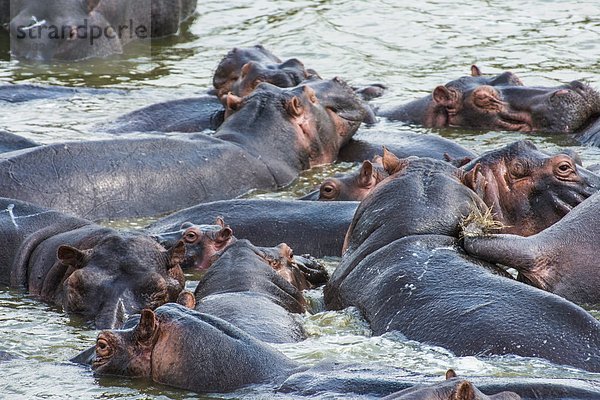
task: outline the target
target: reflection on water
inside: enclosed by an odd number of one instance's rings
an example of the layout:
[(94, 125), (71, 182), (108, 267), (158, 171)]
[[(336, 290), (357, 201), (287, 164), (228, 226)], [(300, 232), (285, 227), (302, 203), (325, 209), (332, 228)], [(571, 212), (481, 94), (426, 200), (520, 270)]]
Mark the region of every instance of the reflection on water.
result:
[[(1, 105), (0, 127), (42, 143), (107, 138), (93, 129), (95, 125), (151, 103), (204, 93), (210, 86), (213, 71), (221, 57), (233, 47), (262, 43), (282, 58), (298, 57), (325, 77), (341, 76), (355, 84), (381, 82), (389, 87), (388, 93), (375, 104), (386, 104), (404, 101), (427, 94), (436, 86), (467, 73), (474, 62), (489, 74), (511, 69), (528, 85), (553, 85), (578, 79), (600, 88), (600, 3), (594, 0), (471, 1), (429, 0), (418, 2), (339, 0), (305, 1), (220, 1), (199, 1), (198, 15), (182, 28), (180, 36), (155, 41), (151, 59), (135, 56), (134, 48), (122, 56), (71, 64), (33, 65), (9, 60), (7, 36), (0, 33), (0, 82), (119, 88), (129, 92), (79, 96), (57, 100)], [(185, 399), (199, 396), (146, 382), (117, 379), (96, 380), (88, 370), (63, 362), (93, 343), (96, 333), (60, 312), (18, 292), (1, 289), (0, 294), (0, 349), (18, 357), (0, 365), (0, 396), (19, 398), (70, 398)], [(278, 346), (287, 355), (309, 365), (328, 357), (350, 362), (381, 362), (405, 368), (407, 372), (440, 376), (450, 366), (462, 375), (566, 377), (598, 379), (600, 375), (552, 365), (544, 361), (510, 357), (487, 359), (456, 357), (442, 349), (408, 341), (398, 335), (371, 336), (368, 327), (356, 311), (322, 312), (322, 294), (316, 290), (307, 295), (316, 314), (303, 317), (310, 337), (304, 343)], [(572, 139), (558, 136), (497, 132), (435, 130), (384, 122), (378, 127), (398, 136), (407, 131), (438, 134), (480, 152), (526, 137), (548, 152), (567, 145), (579, 151), (586, 165), (600, 162), (600, 149), (579, 147)], [(324, 176), (353, 169), (351, 163), (312, 169), (290, 186), (276, 193), (250, 193), (252, 197), (298, 197), (313, 189)], [(221, 397), (274, 398), (257, 387)], [(152, 220), (110, 222), (111, 226), (140, 228)]]

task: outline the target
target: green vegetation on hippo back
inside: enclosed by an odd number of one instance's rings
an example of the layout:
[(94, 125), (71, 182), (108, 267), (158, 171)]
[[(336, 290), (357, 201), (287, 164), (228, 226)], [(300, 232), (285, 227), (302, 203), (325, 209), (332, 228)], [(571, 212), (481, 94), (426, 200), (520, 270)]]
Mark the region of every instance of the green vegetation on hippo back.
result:
[(175, 34), (179, 31), (180, 23), (190, 17), (195, 11), (197, 0), (58, 0), (48, 1), (26, 0), (13, 0), (10, 4), (12, 17), (9, 27), (11, 35), (11, 50), (13, 55), (20, 59), (39, 61), (64, 60), (68, 61), (102, 57), (123, 53), (123, 47), (131, 42), (146, 40), (149, 44), (150, 39)]

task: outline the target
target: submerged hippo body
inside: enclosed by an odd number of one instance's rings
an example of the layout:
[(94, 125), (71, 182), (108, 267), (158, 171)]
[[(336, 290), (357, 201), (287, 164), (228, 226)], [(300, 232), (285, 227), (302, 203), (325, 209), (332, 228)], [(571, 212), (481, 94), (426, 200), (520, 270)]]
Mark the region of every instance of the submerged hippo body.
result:
[(583, 129), (600, 115), (600, 94), (586, 85), (578, 81), (556, 87), (526, 87), (515, 74), (507, 72), (494, 76), (483, 76), (477, 67), (472, 66), (472, 76), (463, 77), (436, 88), (431, 95), (400, 106), (380, 108), (378, 115), (391, 119), (419, 124), (429, 127), (454, 127), (531, 132), (568, 133), (576, 133)]
[[(17, 58), (46, 61), (53, 60), (78, 60), (96, 57), (102, 57), (123, 53), (123, 47), (134, 40), (145, 40), (177, 33), (181, 22), (188, 18), (195, 10), (197, 0), (58, 0), (50, 2), (40, 2), (36, 0), (20, 0), (12, 3), (10, 28), (11, 34), (11, 49)], [(63, 10), (69, 11), (66, 15)]]
[(339, 161), (361, 162), (382, 154), (382, 147), (386, 147), (392, 153), (401, 158), (406, 158), (411, 156), (431, 158), (441, 160), (446, 160), (450, 159), (454, 160), (469, 159), (477, 157), (475, 153), (452, 141), (436, 135), (430, 134), (420, 134), (405, 132), (389, 132), (379, 131), (372, 129), (361, 129), (354, 135), (352, 140), (340, 150)]
[(515, 235), (497, 235), (474, 237), (467, 235), (464, 245), (467, 253), (490, 262), (500, 263), (517, 269), (524, 281), (536, 287), (553, 293), (580, 304), (600, 304), (600, 279), (598, 273), (598, 256), (599, 252), (597, 244), (600, 237), (600, 227), (597, 222), (597, 217), (600, 210), (600, 194), (595, 194), (576, 207), (557, 223), (535, 235), (526, 238)]
[(10, 199), (0, 199), (0, 225), (3, 248), (0, 282), (14, 287), (27, 289), (29, 293), (47, 302), (59, 305), (67, 312), (80, 315), (98, 328), (109, 328), (121, 326), (128, 314), (139, 312), (142, 308), (154, 308), (169, 301), (175, 301), (183, 289), (184, 277), (178, 262), (182, 255), (183, 246), (175, 246), (169, 253), (151, 238), (142, 234), (133, 232), (122, 232), (99, 226), (85, 220)]
[(202, 96), (204, 97), (189, 98), (158, 103), (132, 112), (122, 116), (113, 122), (103, 125), (99, 129), (113, 134), (136, 132), (183, 132), (187, 133), (200, 132), (207, 129), (215, 130), (223, 123), (225, 110), (218, 98), (213, 96)]
[(96, 355), (92, 367), (96, 376), (119, 376), (150, 379), (155, 382), (201, 393), (228, 392), (254, 383), (265, 383), (276, 384), (292, 373), (299, 366), (282, 354), (230, 324), (218, 318), (191, 310), (177, 304), (167, 304), (153, 311), (144, 310), (138, 324), (132, 329), (121, 331), (104, 331), (99, 334), (96, 344)]
[[(232, 244), (222, 253), (199, 282), (195, 294), (197, 311), (224, 319), (258, 339), (272, 343), (282, 343), (300, 341), (306, 337), (298, 316), (292, 315), (306, 311), (306, 304), (301, 291), (311, 286), (310, 281), (325, 282), (327, 275), (324, 270), (303, 264), (301, 260), (296, 261), (289, 247), (283, 244), (275, 248), (258, 248), (243, 240)], [(314, 272), (313, 276), (302, 272), (301, 267), (305, 270), (311, 268)], [(318, 274), (321, 279), (315, 279)]]
[(340, 256), (345, 235), (358, 205), (357, 202), (316, 202), (289, 200), (236, 199), (198, 205), (167, 216), (148, 226), (148, 231), (154, 235), (166, 232), (179, 231), (182, 224), (188, 221), (198, 225), (210, 223), (220, 216), (225, 219), (238, 238), (247, 239), (258, 246), (268, 246), (274, 243), (286, 243), (299, 254), (308, 253), (316, 257), (331, 256)]
[(0, 194), (94, 219), (105, 218), (154, 215), (204, 202), (236, 197), (254, 188), (272, 189), (289, 183), (301, 170), (335, 160), (340, 146), (350, 139), (362, 119), (362, 108), (359, 100), (354, 97), (350, 88), (340, 80), (322, 81), (315, 89), (305, 86), (289, 89), (280, 89), (270, 85), (257, 91), (242, 102), (214, 136), (199, 135), (193, 140), (165, 139), (150, 139), (95, 141), (58, 144), (12, 153), (8, 156), (0, 158)]
[(0, 102), (15, 103), (19, 103), (42, 99), (54, 99), (70, 97), (81, 95), (93, 95), (117, 93), (124, 93), (121, 91), (110, 89), (82, 88), (76, 88), (60, 86), (43, 86), (24, 84), (9, 84), (7, 85), (0, 85)]
[(4, 131), (0, 130), (0, 153), (9, 152), (38, 146), (38, 144), (30, 140), (14, 134)]

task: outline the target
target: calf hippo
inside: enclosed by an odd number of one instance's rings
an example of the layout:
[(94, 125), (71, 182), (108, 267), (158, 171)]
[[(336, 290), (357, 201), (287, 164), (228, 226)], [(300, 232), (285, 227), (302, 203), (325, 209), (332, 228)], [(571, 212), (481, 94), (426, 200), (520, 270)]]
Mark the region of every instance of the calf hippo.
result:
[(79, 60), (123, 53), (123, 47), (134, 40), (141, 40), (165, 36), (177, 33), (181, 22), (193, 14), (196, 7), (196, 0), (58, 0), (49, 1), (18, 0), (11, 3), (11, 19), (10, 23), (11, 41), (11, 49), (14, 56), (24, 59), (45, 61), (54, 60)]
[(448, 370), (446, 374), (446, 381), (437, 384), (425, 385), (417, 385), (385, 397), (383, 400), (484, 400), (521, 400), (520, 396), (513, 392), (502, 392), (494, 395), (488, 396), (475, 387), (472, 383), (466, 380), (458, 378), (456, 374), (453, 370)]
[(522, 280), (536, 287), (553, 293), (580, 304), (600, 304), (600, 277), (597, 270), (598, 261), (596, 257), (600, 252), (596, 246), (600, 237), (600, 227), (596, 221), (600, 208), (600, 194), (595, 194), (576, 207), (557, 223), (538, 233), (527, 238), (515, 235), (483, 235), (471, 226), (467, 226), (464, 244), (465, 250), (472, 255), (490, 262), (499, 263), (517, 269)]
[(288, 89), (282, 89), (266, 84), (260, 84), (255, 93), (232, 105), (232, 114), (213, 136), (199, 135), (192, 140), (176, 139), (126, 139), (55, 144), (11, 153), (7, 156), (0, 156), (0, 194), (94, 219), (154, 215), (204, 202), (237, 197), (254, 188), (273, 189), (287, 184), (297, 177), (298, 173), (313, 166), (333, 162), (336, 158), (340, 147), (350, 139), (362, 121), (364, 113), (362, 103), (342, 80), (335, 78)]
[(258, 339), (272, 343), (282, 343), (299, 341), (305, 339), (305, 333), (297, 317), (290, 313), (305, 313), (306, 303), (301, 291), (312, 288), (314, 284), (324, 284), (328, 278), (327, 271), (313, 260), (295, 257), (289, 246), (282, 244), (274, 248), (263, 248), (255, 247), (245, 240), (240, 240), (224, 250), (199, 282), (194, 295), (196, 300), (195, 310), (224, 319)]
[(183, 244), (173, 247), (169, 252), (148, 236), (134, 232), (122, 232), (96, 225), (89, 221), (10, 199), (0, 199), (0, 239), (3, 251), (0, 257), (0, 283), (14, 287), (27, 289), (29, 293), (47, 302), (61, 306), (68, 313), (80, 315), (98, 329), (119, 327), (129, 314), (134, 314), (145, 308), (155, 308), (167, 302), (176, 300), (184, 285), (184, 277), (178, 261), (183, 258)]
[(378, 115), (394, 120), (399, 120), (435, 128), (450, 127), (530, 132), (567, 133), (576, 133), (585, 128), (600, 115), (600, 94), (588, 86), (578, 81), (556, 87), (526, 87), (514, 73), (507, 72), (494, 76), (484, 76), (475, 65), (471, 69), (471, 76), (463, 77), (436, 88), (431, 95), (400, 106), (380, 108)]
[(96, 376), (119, 376), (148, 379), (158, 383), (202, 393), (231, 391), (250, 384), (259, 383), (278, 384), (300, 366), (281, 353), (230, 324), (218, 318), (191, 310), (177, 304), (167, 304), (154, 310), (143, 310), (138, 322), (133, 328), (120, 331), (103, 331), (98, 335), (92, 368)]
[(340, 201), (362, 201), (370, 192), (374, 187), (389, 175), (384, 169), (381, 161), (381, 157), (377, 157), (372, 161), (364, 161), (361, 166), (357, 171), (346, 175), (341, 175), (328, 178), (323, 182), (318, 190), (307, 195), (301, 198), (301, 200)]
[(233, 235), (232, 229), (226, 224), (222, 218), (218, 217), (213, 225), (195, 225), (189, 222), (182, 224), (180, 229), (176, 231), (159, 233), (153, 236), (158, 242), (166, 248), (170, 248), (182, 241), (185, 246), (185, 256), (180, 264), (183, 270), (205, 270), (209, 268), (214, 261), (214, 256), (232, 244), (237, 240)]
[(171, 236), (171, 241), (175, 244), (174, 231), (179, 239), (181, 225), (189, 221), (198, 225), (204, 224), (221, 216), (228, 222), (238, 238), (247, 239), (259, 246), (266, 246), (283, 242), (288, 244), (299, 253), (309, 253), (315, 257), (340, 256), (345, 235), (358, 205), (358, 202), (319, 202), (265, 199), (236, 199), (202, 204), (174, 213), (155, 222), (146, 228), (152, 234), (159, 237)]
[(359, 206), (346, 237), (346, 251), (339, 266), (325, 288), (326, 307), (337, 309), (352, 306), (359, 308), (370, 324), (375, 335), (397, 330), (410, 339), (444, 347), (459, 356), (516, 354), (521, 356), (545, 358), (553, 362), (596, 372), (600, 371), (600, 323), (584, 310), (561, 298), (515, 281), (490, 265), (479, 263), (465, 254), (458, 245), (461, 218), (474, 210), (483, 210), (487, 207), (476, 194), (461, 183), (461, 171), (448, 163), (424, 159), (404, 160), (383, 163), (392, 175), (375, 188)]
[(576, 154), (561, 153), (550, 156), (538, 150), (534, 144), (529, 141), (519, 141), (502, 148), (487, 153), (473, 160), (462, 168), (466, 172), (462, 179), (465, 185), (475, 191), (491, 209), (494, 219), (504, 225), (501, 233), (511, 233), (527, 236), (537, 233), (558, 221), (581, 202), (600, 189), (600, 177), (578, 165), (578, 158)]

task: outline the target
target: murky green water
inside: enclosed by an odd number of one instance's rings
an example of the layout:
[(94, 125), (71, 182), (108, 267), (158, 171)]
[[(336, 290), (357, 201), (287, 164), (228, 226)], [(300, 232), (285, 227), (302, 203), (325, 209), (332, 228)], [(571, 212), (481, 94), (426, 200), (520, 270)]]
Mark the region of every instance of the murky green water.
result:
[[(589, 1), (479, 1), (425, 0), (417, 2), (381, 1), (219, 1), (199, 1), (198, 16), (184, 27), (180, 36), (157, 42), (151, 58), (128, 56), (84, 63), (35, 66), (9, 61), (6, 51), (6, 37), (0, 36), (0, 82), (10, 82), (100, 87), (130, 90), (126, 94), (116, 93), (1, 106), (0, 127), (42, 143), (103, 138), (92, 126), (154, 102), (200, 94), (209, 87), (213, 70), (222, 56), (232, 47), (261, 43), (283, 58), (298, 57), (325, 77), (340, 76), (354, 83), (383, 82), (389, 86), (389, 94), (376, 102), (382, 104), (409, 100), (467, 72), (474, 62), (485, 72), (498, 72), (508, 69), (520, 75), (527, 85), (553, 85), (579, 78), (600, 89), (600, 2)], [(0, 364), (0, 398), (105, 399), (198, 399), (197, 395), (141, 382), (95, 379), (90, 372), (64, 361), (92, 343), (97, 332), (89, 331), (59, 311), (17, 292), (0, 289), (0, 350), (14, 354), (18, 358)], [(486, 359), (456, 357), (442, 349), (407, 341), (397, 336), (370, 337), (367, 325), (352, 310), (342, 313), (322, 312), (305, 316), (309, 339), (300, 344), (277, 346), (288, 355), (309, 365), (327, 357), (354, 362), (381, 362), (405, 368), (409, 372), (441, 376), (448, 367), (454, 368), (462, 375), (564, 377), (600, 379), (600, 375), (552, 365), (543, 361), (509, 357)], [(433, 130), (383, 122), (382, 126), (394, 135), (409, 130), (443, 135), (480, 152), (527, 136), (516, 133)], [(348, 164), (308, 172), (290, 189), (276, 194), (252, 193), (254, 197), (282, 197), (304, 194), (325, 174), (350, 169)], [(582, 153), (585, 165), (600, 162), (600, 148), (581, 148), (566, 138), (536, 135), (527, 137), (549, 152), (560, 146), (572, 146)], [(224, 397), (273, 398), (258, 387)], [(116, 223), (116, 225), (139, 227), (144, 221)], [(319, 304), (319, 292), (308, 295)]]

